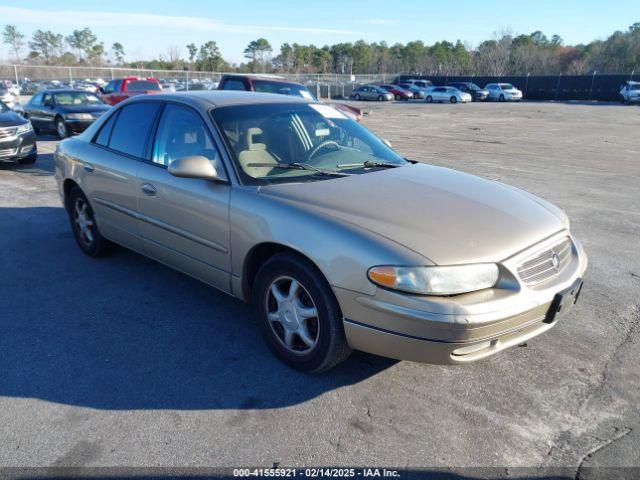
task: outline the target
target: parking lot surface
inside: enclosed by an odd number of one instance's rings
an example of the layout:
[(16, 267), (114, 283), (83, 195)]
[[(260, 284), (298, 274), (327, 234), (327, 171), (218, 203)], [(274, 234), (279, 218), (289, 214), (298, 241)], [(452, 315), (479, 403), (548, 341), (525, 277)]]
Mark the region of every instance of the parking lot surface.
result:
[(0, 272), (2, 280), (0, 315), (0, 466), (175, 466), (302, 465), (471, 466), (566, 466), (574, 469), (602, 465), (640, 465), (640, 347), (640, 108), (615, 105), (541, 103), (445, 105), (367, 103), (364, 123), (409, 158), (461, 170), (521, 187), (566, 209), (575, 235), (584, 243), (590, 262), (579, 304), (554, 329), (532, 341), (475, 364), (458, 367), (424, 365), (356, 354), (336, 369), (321, 375), (303, 375), (278, 363), (261, 339), (249, 307), (188, 277), (122, 248), (107, 258), (95, 260), (83, 255), (75, 244), (55, 187), (52, 153), (56, 143), (52, 137), (41, 137), (39, 161), (32, 167), (0, 164)]

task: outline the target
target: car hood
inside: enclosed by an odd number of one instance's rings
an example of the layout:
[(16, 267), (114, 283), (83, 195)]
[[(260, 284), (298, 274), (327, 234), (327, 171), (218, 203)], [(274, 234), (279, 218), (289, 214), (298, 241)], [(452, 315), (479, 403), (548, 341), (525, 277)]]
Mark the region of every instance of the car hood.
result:
[(104, 112), (112, 108), (108, 105), (104, 104), (97, 105), (84, 105), (68, 106), (64, 106), (58, 105), (57, 109), (62, 113), (85, 113)]
[(323, 181), (272, 185), (260, 188), (261, 194), (278, 198), (357, 226), (385, 237), (414, 251), (436, 264), (443, 265), (500, 261), (569, 226), (566, 217), (561, 210), (545, 201), (516, 188), (453, 170), (424, 164), (416, 164), (397, 168)]
[(0, 113), (0, 127), (16, 126), (21, 125), (28, 122), (17, 113), (13, 111), (6, 112)]

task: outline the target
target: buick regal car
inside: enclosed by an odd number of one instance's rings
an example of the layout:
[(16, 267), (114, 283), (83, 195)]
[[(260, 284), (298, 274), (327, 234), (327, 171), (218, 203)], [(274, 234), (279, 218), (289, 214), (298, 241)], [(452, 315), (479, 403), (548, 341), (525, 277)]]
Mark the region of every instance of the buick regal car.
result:
[(155, 259), (254, 306), (261, 332), (274, 353), (289, 365), (304, 371), (325, 371), (347, 358), (352, 349), (405, 360), (459, 365), (489, 356), (549, 330), (569, 311), (579, 295), (588, 259), (579, 241), (571, 234), (567, 217), (559, 208), (522, 190), (457, 171), (404, 159), (383, 141), (333, 107), (283, 95), (217, 91), (142, 96), (123, 102), (78, 136), (62, 141), (55, 152), (55, 177), (78, 247), (90, 257), (108, 253), (114, 242)]

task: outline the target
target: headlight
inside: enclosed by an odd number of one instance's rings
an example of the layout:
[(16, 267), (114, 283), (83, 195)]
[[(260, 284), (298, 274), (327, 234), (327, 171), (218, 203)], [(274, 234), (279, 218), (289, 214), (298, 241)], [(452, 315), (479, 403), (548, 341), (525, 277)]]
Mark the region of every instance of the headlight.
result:
[(30, 122), (28, 122), (24, 124), (17, 127), (16, 134), (22, 134), (27, 133), (33, 130), (33, 128)]
[(70, 120), (92, 120), (93, 118), (92, 114), (86, 113), (71, 113), (66, 115), (66, 118)]
[(410, 293), (438, 295), (450, 295), (474, 291), (492, 287), (496, 284), (499, 275), (497, 264), (472, 264), (470, 265), (448, 266), (425, 266), (413, 267), (391, 266), (380, 266), (372, 267), (368, 272), (368, 278), (374, 283), (383, 287)]

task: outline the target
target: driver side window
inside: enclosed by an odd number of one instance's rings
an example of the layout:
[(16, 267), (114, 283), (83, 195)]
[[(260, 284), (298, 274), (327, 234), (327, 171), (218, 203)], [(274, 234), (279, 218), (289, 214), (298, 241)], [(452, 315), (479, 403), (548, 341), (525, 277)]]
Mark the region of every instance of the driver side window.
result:
[(189, 156), (203, 156), (213, 162), (215, 167), (220, 171), (222, 167), (217, 150), (208, 133), (207, 127), (199, 116), (189, 108), (172, 104), (167, 104), (162, 113), (155, 141), (152, 162), (167, 167), (173, 161), (179, 158)]

